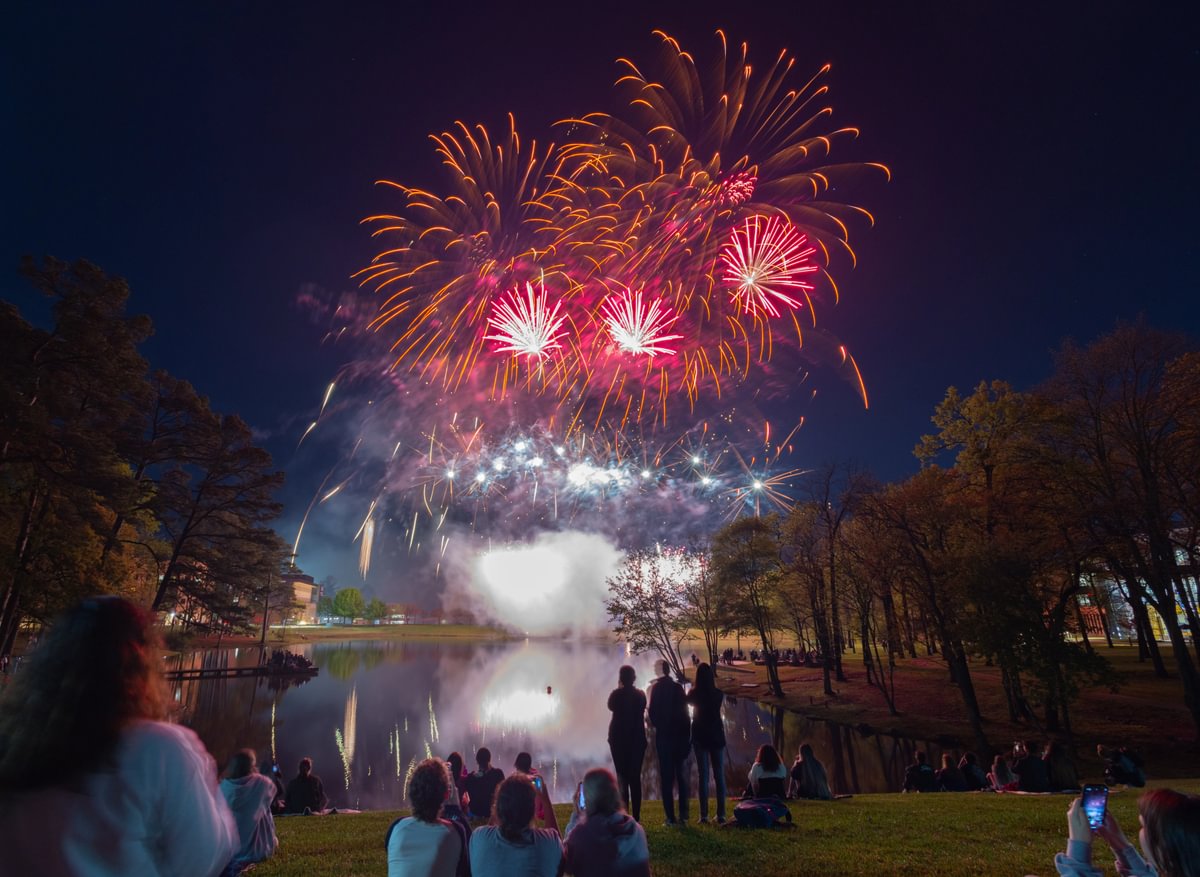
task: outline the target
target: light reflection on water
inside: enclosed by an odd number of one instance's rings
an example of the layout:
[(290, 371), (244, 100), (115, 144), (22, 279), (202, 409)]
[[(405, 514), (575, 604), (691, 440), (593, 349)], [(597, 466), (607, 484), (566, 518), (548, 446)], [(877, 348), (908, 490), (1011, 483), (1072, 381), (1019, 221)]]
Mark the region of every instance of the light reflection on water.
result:
[[(554, 801), (566, 801), (587, 768), (611, 765), (607, 742), (607, 694), (615, 687), (618, 667), (627, 662), (635, 666), (640, 687), (652, 679), (653, 656), (628, 656), (623, 645), (588, 642), (443, 643), (388, 640), (293, 646), (321, 668), (320, 675), (301, 685), (277, 690), (264, 678), (175, 682), (177, 702), (185, 707), (180, 720), (194, 728), (222, 765), (237, 748), (254, 747), (263, 762), (274, 752), (286, 779), (293, 777), (300, 757), (311, 756), (334, 806), (382, 810), (404, 806), (408, 777), (421, 758), (459, 751), (470, 769), (479, 746), (490, 747), (494, 764), (509, 773), (518, 751), (528, 751), (549, 784)], [(740, 793), (759, 744), (773, 742), (789, 764), (801, 743), (810, 742), (828, 769), (835, 793), (895, 790), (915, 748), (927, 748), (936, 764), (937, 746), (889, 736), (871, 735), (762, 706), (746, 698), (729, 698), (725, 708), (729, 794)], [(257, 649), (199, 651), (183, 659), (183, 666), (254, 665)], [(658, 771), (651, 744), (644, 767), (645, 796), (658, 797)], [(694, 757), (691, 762), (693, 796), (696, 786)]]

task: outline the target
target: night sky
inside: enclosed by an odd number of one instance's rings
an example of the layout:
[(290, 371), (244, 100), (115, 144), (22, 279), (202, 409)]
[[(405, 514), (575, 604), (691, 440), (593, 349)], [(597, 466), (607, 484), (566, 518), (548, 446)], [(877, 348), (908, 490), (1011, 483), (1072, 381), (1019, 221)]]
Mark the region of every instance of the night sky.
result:
[[(512, 110), (524, 135), (550, 140), (552, 122), (591, 110), (615, 110), (615, 58), (653, 59), (660, 27), (703, 59), (719, 26), (765, 64), (783, 47), (798, 57), (801, 82), (828, 60), (835, 122), (863, 130), (846, 158), (885, 161), (895, 177), (860, 196), (878, 222), (853, 234), (859, 267), (840, 276), (841, 304), (820, 311), (820, 322), (850, 346), (863, 372), (872, 404), (865, 412), (849, 385), (815, 372), (818, 395), (796, 445), (802, 464), (852, 460), (890, 480), (916, 470), (911, 451), (947, 387), (1000, 377), (1026, 389), (1050, 373), (1052, 351), (1067, 336), (1083, 342), (1140, 313), (1153, 325), (1200, 333), (1197, 282), (1200, 127), (1200, 30), (1193, 4), (753, 3), (642, 2), (577, 5), (431, 3), (77, 4), (38, 2), (8, 8), (0, 37), (0, 107), (7, 178), (0, 209), (0, 293), (38, 320), (45, 315), (15, 270), (23, 254), (89, 259), (132, 284), (131, 310), (150, 314), (157, 329), (145, 352), (151, 362), (193, 382), (222, 411), (239, 413), (257, 430), (289, 476), (282, 532), (290, 538), (328, 463), (294, 451), (329, 382), (354, 350), (320, 343), (324, 331), (296, 302), (303, 291), (350, 291), (350, 275), (376, 252), (360, 219), (400, 205), (373, 182), (381, 178), (436, 186), (438, 165), (426, 136), (461, 120), (501, 128)], [(300, 561), (317, 576), (353, 580), (354, 552), (342, 521), (328, 520)]]

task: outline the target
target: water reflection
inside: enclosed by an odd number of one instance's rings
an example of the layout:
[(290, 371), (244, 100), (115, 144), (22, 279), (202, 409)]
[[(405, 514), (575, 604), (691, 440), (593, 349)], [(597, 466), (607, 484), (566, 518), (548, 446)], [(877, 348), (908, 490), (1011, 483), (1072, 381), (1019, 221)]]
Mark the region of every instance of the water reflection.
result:
[[(609, 714), (605, 705), (621, 664), (632, 663), (643, 686), (652, 678), (652, 656), (630, 657), (621, 645), (537, 641), (475, 644), (388, 641), (312, 645), (302, 650), (322, 671), (302, 688), (273, 688), (262, 678), (175, 682), (175, 695), (184, 722), (195, 729), (220, 763), (246, 745), (276, 757), (287, 779), (302, 756), (312, 757), (334, 805), (367, 809), (404, 807), (408, 780), (415, 765), (425, 757), (459, 751), (470, 767), (480, 746), (491, 748), (494, 764), (508, 773), (518, 752), (527, 750), (549, 784), (553, 800), (565, 802), (588, 767), (611, 764), (606, 739)], [(771, 741), (789, 764), (802, 742), (810, 742), (828, 770), (835, 793), (896, 790), (916, 748), (928, 749), (933, 762), (941, 754), (937, 746), (810, 720), (742, 698), (729, 698), (725, 711), (728, 744), (727, 773), (731, 795), (741, 791), (758, 745)], [(257, 649), (207, 651), (186, 657), (185, 666), (237, 666), (257, 663)], [(657, 797), (658, 773), (651, 745), (643, 771), (646, 795)], [(341, 767), (342, 783), (332, 778)]]

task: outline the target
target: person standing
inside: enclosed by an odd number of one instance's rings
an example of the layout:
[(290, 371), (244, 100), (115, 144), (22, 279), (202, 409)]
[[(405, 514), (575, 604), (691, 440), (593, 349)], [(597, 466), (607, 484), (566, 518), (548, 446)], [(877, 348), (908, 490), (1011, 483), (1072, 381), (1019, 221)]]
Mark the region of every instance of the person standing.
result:
[(708, 822), (708, 785), (710, 765), (716, 788), (717, 806), (716, 822), (723, 825), (726, 820), (726, 786), (724, 766), (726, 743), (722, 714), (723, 694), (715, 685), (715, 675), (709, 663), (701, 663), (697, 666), (694, 686), (686, 696), (686, 700), (693, 710), (691, 741), (696, 754), (699, 777), (699, 801), (700, 823)]
[(608, 708), (612, 713), (608, 733), (608, 741), (618, 781), (619, 790), (635, 821), (640, 820), (642, 791), (641, 774), (647, 743), (645, 724), (647, 701), (646, 694), (634, 686), (636, 675), (633, 666), (625, 665), (619, 669), (618, 687), (611, 692), (608, 699)]
[(285, 798), (286, 814), (305, 814), (318, 812), (324, 810), (328, 801), (320, 778), (312, 774), (312, 758), (304, 757), (299, 762), (297, 776), (290, 781), (286, 789)]
[[(655, 746), (659, 763), (662, 800), (668, 826), (687, 824), (689, 813), (689, 788), (685, 766), (690, 747), (690, 722), (683, 687), (671, 677), (671, 664), (663, 659), (659, 664), (661, 674), (653, 683), (650, 690), (648, 712), (651, 725), (655, 728)], [(674, 796), (676, 784), (679, 792), (679, 809), (677, 822)]]
[(89, 598), (54, 623), (43, 645), (6, 687), (0, 711), (0, 872), (48, 877), (117, 877), (125, 875), (172, 875), (176, 877), (211, 877), (222, 871), (239, 847), (237, 827), (218, 786), (215, 762), (192, 730), (164, 721), (168, 699), (162, 672), (161, 645), (154, 633), (151, 615), (122, 598)]

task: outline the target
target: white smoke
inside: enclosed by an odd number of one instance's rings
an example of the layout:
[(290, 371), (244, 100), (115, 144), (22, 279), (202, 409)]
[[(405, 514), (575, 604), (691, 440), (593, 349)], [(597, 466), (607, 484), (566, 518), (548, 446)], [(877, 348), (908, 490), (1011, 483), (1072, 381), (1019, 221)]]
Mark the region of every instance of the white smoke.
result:
[(606, 580), (615, 574), (624, 554), (604, 536), (590, 532), (542, 532), (532, 542), (506, 544), (479, 551), (447, 573), (448, 584), (443, 600), (447, 608), (466, 607), (475, 614), (513, 630), (532, 635), (569, 634), (576, 637), (608, 630), (604, 601), (608, 593)]

